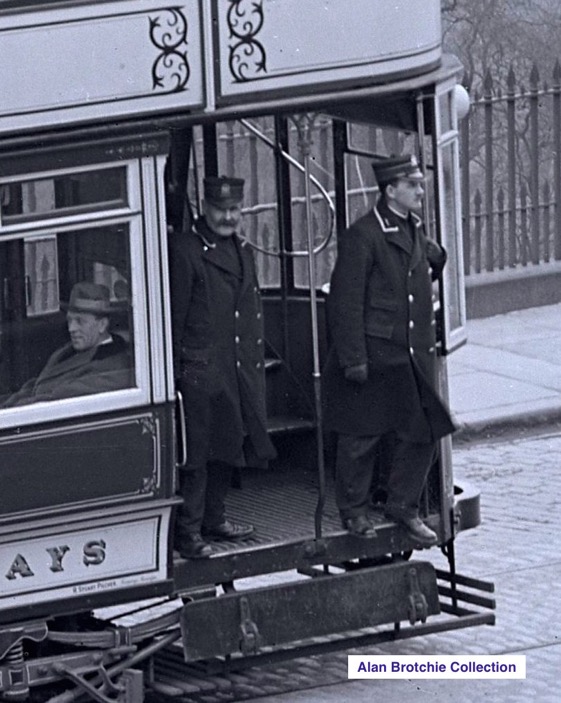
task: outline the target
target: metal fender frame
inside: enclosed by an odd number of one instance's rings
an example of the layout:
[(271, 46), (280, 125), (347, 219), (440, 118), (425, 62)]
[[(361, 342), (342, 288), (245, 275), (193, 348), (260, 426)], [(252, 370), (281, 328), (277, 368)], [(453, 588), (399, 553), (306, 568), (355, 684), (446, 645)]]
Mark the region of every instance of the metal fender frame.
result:
[(411, 561), (337, 574), (321, 575), (301, 581), (226, 594), (217, 598), (206, 598), (186, 603), (181, 614), (184, 653), (187, 661), (241, 652), (247, 655), (255, 654), (262, 648), (369, 627), (408, 620), (412, 624), (440, 612), (434, 567), (429, 562)]

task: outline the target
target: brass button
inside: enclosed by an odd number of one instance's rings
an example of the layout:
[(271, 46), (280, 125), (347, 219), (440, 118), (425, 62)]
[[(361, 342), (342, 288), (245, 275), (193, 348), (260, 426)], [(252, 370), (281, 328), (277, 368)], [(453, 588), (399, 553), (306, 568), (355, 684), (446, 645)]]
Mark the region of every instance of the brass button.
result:
[(413, 320), (410, 320), (409, 323), (409, 328), (412, 329), (415, 327), (415, 324)]
[(234, 314), (236, 319), (240, 317), (240, 313), (237, 309)]
[(236, 363), (236, 365), (239, 369), (241, 366), (241, 362), (239, 360)]
[(240, 338), (241, 337), (237, 336), (235, 338), (235, 343), (238, 344), (240, 343)]
[(413, 347), (410, 347), (409, 349), (410, 355), (414, 355), (414, 351)]
[(409, 294), (408, 299), (410, 303), (413, 303), (414, 301), (414, 296), (413, 294)]

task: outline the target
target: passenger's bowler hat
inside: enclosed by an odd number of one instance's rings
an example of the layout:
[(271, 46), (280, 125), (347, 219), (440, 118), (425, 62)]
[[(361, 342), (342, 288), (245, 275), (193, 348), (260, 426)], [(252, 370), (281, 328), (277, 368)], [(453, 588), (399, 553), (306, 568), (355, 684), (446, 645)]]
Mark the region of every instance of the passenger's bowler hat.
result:
[(424, 180), (424, 176), (419, 167), (417, 159), (414, 155), (404, 155), (397, 157), (380, 158), (373, 162), (372, 165), (378, 185), (382, 186), (397, 179), (403, 178), (419, 182)]
[(71, 292), (69, 304), (61, 306), (67, 311), (89, 313), (96, 315), (109, 315), (113, 310), (111, 305), (109, 289), (105, 285), (88, 282), (79, 282), (74, 285)]
[(240, 204), (243, 199), (244, 191), (244, 180), (240, 178), (236, 178), (221, 176), (219, 177), (209, 177), (204, 179), (204, 196), (205, 200), (219, 207), (225, 208)]

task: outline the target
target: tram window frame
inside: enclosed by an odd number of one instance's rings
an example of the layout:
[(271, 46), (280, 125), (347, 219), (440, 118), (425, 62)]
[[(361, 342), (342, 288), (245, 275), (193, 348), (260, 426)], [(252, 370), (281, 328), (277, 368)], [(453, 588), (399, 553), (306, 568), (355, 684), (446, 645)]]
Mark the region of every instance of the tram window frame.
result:
[(436, 216), (441, 242), (448, 254), (448, 259), (442, 275), (442, 284), (440, 294), (443, 313), (442, 317), (441, 350), (442, 354), (450, 354), (467, 342), (467, 313), (465, 293), (464, 273), (459, 154), (459, 134), (455, 92), (456, 80), (451, 80), (443, 83), (436, 87), (432, 101), (433, 132), (436, 136), (433, 140), (433, 157), (436, 167), (436, 187), (438, 191), (438, 205)]
[[(92, 166), (86, 166), (62, 172), (58, 171), (43, 173), (38, 176), (34, 174), (30, 177), (20, 177), (0, 182), (0, 187), (14, 188), (14, 197), (16, 188), (21, 189), (20, 196), (24, 186), (36, 187), (42, 184), (46, 185), (50, 182), (52, 186), (53, 208), (44, 211), (24, 213), (8, 213), (4, 211), (6, 193), (0, 200), (0, 227), (12, 225), (31, 223), (38, 220), (56, 219), (68, 216), (95, 213), (101, 208), (105, 210), (115, 210), (128, 208), (127, 169), (121, 164), (116, 165)], [(73, 179), (90, 174), (106, 174), (111, 171), (119, 177), (121, 187), (124, 197), (107, 200), (102, 200), (72, 205), (56, 206), (57, 190), (59, 191), (59, 200), (61, 187), (67, 189), (73, 185)]]
[[(126, 173), (126, 206), (116, 209), (100, 207), (94, 211), (82, 212), (58, 212), (55, 217), (36, 215), (24, 222), (10, 223), (0, 222), (0, 244), (14, 242), (29, 243), (62, 236), (66, 234), (113, 227), (121, 227), (126, 231), (130, 273), (129, 289), (130, 293), (130, 317), (134, 379), (132, 386), (118, 390), (100, 392), (0, 409), (0, 428), (6, 428), (75, 418), (145, 405), (150, 402), (151, 393), (150, 380), (151, 376), (150, 341), (148, 326), (147, 274), (144, 235), (145, 226), (142, 208), (142, 188), (141, 165), (138, 160), (131, 160), (23, 174), (0, 178), (0, 190), (3, 184), (71, 175), (88, 170), (103, 170), (113, 167), (124, 168)], [(24, 320), (35, 318), (26, 311)], [(49, 318), (50, 312), (44, 311), (45, 318)]]

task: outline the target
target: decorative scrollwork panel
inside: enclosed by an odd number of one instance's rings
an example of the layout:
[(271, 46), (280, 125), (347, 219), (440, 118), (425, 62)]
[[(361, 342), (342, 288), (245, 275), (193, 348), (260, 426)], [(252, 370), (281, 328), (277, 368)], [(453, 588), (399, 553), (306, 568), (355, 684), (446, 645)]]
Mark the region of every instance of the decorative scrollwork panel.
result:
[(153, 89), (168, 93), (179, 92), (185, 90), (190, 76), (190, 69), (187, 52), (188, 21), (182, 11), (176, 8), (168, 8), (149, 18), (149, 31), (151, 42), (160, 52), (152, 67), (152, 73)]
[(256, 38), (263, 27), (265, 19), (262, 0), (230, 0), (230, 5), (227, 15), (227, 20), (231, 42), (229, 46), (229, 67), (231, 74), (236, 82), (244, 82), (252, 80), (260, 73), (266, 73), (266, 50), (262, 43)]

